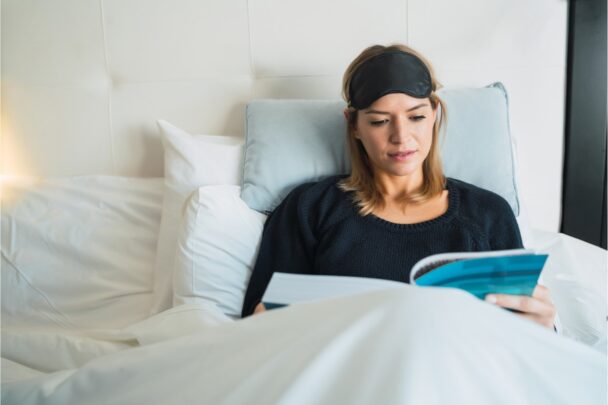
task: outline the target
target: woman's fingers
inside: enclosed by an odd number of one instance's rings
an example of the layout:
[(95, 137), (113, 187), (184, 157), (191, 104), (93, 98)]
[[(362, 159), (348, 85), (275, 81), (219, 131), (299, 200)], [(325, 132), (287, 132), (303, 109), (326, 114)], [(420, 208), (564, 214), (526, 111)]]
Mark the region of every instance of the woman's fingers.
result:
[(549, 314), (551, 311), (551, 306), (547, 303), (537, 298), (533, 297), (519, 295), (499, 294), (491, 294), (486, 297), (486, 301), (494, 303), (499, 306), (506, 308), (513, 309), (524, 313), (539, 314)]
[(545, 302), (552, 303), (551, 297), (550, 296), (549, 289), (543, 285), (537, 284), (533, 292), (532, 296), (541, 300)]
[(556, 313), (556, 310), (552, 302), (548, 288), (541, 285), (537, 285), (531, 297), (529, 296), (502, 294), (490, 294), (485, 297), (486, 301), (502, 307), (522, 312), (519, 315), (541, 324), (552, 329)]

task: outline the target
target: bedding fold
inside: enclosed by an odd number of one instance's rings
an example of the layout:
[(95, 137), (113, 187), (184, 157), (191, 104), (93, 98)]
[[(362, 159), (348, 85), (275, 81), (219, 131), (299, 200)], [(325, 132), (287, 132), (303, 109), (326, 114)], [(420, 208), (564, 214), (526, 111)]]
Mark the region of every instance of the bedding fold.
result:
[(367, 404), (371, 403), (396, 404), (495, 403), (597, 404), (606, 401), (606, 357), (588, 347), (456, 290), (412, 287), (406, 285), (401, 289), (375, 292), (313, 303), (297, 304), (237, 321), (201, 323), (201, 329), (186, 336), (173, 338), (99, 357), (76, 369), (3, 384), (2, 401), (9, 404), (120, 403), (193, 403), (234, 404), (253, 403), (294, 404)]

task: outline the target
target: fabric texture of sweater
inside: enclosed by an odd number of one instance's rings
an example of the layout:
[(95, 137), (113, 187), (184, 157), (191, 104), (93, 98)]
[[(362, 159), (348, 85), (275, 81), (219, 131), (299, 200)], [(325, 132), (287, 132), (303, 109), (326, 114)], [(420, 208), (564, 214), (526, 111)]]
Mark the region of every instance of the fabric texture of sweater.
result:
[(317, 182), (303, 184), (295, 188), (269, 216), (265, 224), (258, 255), (245, 296), (242, 315), (249, 316), (259, 302), (274, 272), (369, 277), (409, 282), (410, 270), (417, 261), (432, 254), (447, 252), (484, 251), (523, 248), (522, 241), (517, 222), (510, 206), (506, 200), (497, 194), (456, 179), (447, 178), (448, 208), (446, 212), (431, 220), (413, 224), (398, 224), (387, 221), (372, 214), (362, 216), (353, 202), (351, 193), (340, 190), (337, 183), (346, 176), (333, 176)]

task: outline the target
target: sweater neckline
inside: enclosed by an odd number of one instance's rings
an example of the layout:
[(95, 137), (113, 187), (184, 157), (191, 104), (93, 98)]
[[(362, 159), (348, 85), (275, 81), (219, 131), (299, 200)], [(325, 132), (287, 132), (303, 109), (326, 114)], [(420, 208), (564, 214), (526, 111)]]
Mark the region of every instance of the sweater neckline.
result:
[(446, 178), (446, 188), (448, 191), (448, 209), (441, 215), (432, 219), (420, 222), (408, 224), (402, 224), (389, 221), (379, 217), (374, 214), (369, 214), (363, 217), (364, 219), (372, 222), (391, 230), (397, 231), (414, 230), (421, 230), (449, 222), (455, 215), (458, 209), (458, 189), (454, 184), (451, 178)]

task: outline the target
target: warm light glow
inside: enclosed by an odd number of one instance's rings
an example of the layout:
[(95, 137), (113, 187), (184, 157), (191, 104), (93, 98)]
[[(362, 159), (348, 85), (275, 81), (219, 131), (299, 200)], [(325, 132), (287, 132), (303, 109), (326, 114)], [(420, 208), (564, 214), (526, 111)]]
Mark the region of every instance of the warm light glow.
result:
[(8, 120), (3, 111), (2, 117), (0, 137), (0, 154), (1, 158), (0, 169), (0, 175), (27, 175), (32, 176), (35, 172), (35, 166), (30, 160), (22, 141), (13, 130)]
[(0, 142), (0, 200), (3, 205), (9, 203), (15, 202), (18, 194), (17, 188), (11, 187), (11, 183), (31, 183), (38, 180), (35, 174), (35, 167), (29, 159), (25, 149), (9, 125), (10, 122), (3, 111), (1, 119)]
[(9, 206), (15, 203), (19, 200), (19, 196), (28, 188), (40, 181), (40, 179), (32, 176), (8, 175), (0, 175), (0, 206)]

